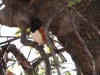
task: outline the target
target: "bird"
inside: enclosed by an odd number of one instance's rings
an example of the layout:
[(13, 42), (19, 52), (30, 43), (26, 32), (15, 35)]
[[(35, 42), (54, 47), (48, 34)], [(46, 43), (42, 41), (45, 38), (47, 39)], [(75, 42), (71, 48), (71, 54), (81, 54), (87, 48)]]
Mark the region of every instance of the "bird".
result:
[[(47, 44), (45, 36), (45, 29), (42, 24), (40, 20), (41, 19), (36, 18), (32, 18), (30, 21), (30, 34), (34, 42), (36, 42), (41, 45), (46, 44)], [(55, 49), (55, 53), (56, 51), (62, 61), (63, 62), (67, 62), (66, 58), (61, 54), (62, 53), (58, 51), (56, 47), (52, 41), (50, 41), (51, 46), (53, 49), (54, 51)]]

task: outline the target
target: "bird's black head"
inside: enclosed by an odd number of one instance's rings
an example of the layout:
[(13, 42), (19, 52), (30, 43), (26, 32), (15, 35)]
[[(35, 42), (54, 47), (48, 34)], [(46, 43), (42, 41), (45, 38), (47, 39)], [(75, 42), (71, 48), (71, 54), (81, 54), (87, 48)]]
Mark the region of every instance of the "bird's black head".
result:
[(30, 31), (34, 32), (39, 29), (42, 25), (41, 21), (37, 18), (32, 18), (30, 24), (31, 26)]

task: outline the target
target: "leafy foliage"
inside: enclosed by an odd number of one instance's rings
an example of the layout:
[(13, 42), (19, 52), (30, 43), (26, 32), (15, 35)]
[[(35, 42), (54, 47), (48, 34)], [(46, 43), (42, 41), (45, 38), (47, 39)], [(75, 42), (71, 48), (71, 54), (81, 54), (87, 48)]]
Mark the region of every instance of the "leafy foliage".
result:
[(68, 0), (69, 3), (68, 4), (69, 7), (76, 4), (77, 3), (81, 2), (83, 0)]

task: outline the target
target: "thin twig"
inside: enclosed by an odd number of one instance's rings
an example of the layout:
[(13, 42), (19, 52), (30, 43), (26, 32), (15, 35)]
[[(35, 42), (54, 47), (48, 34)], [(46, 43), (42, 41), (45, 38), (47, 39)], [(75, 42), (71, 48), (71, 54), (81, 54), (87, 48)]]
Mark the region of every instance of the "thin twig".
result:
[(17, 62), (15, 60), (11, 65), (7, 66), (7, 68), (11, 67), (12, 66)]
[(82, 12), (89, 6), (92, 1), (93, 0), (90, 0), (87, 4), (82, 11)]
[(19, 37), (17, 37), (12, 39), (11, 39), (0, 43), (0, 45), (7, 43), (9, 43), (15, 40), (19, 39)]
[[(0, 38), (22, 38), (19, 36), (0, 36)], [(32, 39), (31, 37), (27, 37), (25, 38)]]
[(29, 58), (31, 52), (31, 48), (30, 51), (29, 51), (27, 59)]
[(23, 45), (19, 48), (19, 52), (20, 50), (24, 45)]
[[(0, 38), (15, 38), (17, 37), (15, 36), (0, 36)], [(20, 36), (19, 36), (16, 38), (20, 38)]]

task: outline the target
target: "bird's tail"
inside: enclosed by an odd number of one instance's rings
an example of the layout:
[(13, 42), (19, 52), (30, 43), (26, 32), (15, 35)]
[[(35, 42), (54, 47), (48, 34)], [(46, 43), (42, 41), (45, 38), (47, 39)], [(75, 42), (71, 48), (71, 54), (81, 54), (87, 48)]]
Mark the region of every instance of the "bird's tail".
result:
[(61, 52), (59, 52), (59, 51), (54, 44), (52, 40), (50, 43), (51, 43), (51, 47), (52, 47), (54, 51), (55, 49), (55, 51), (59, 56), (62, 61), (63, 62), (67, 62), (66, 58), (63, 56)]

